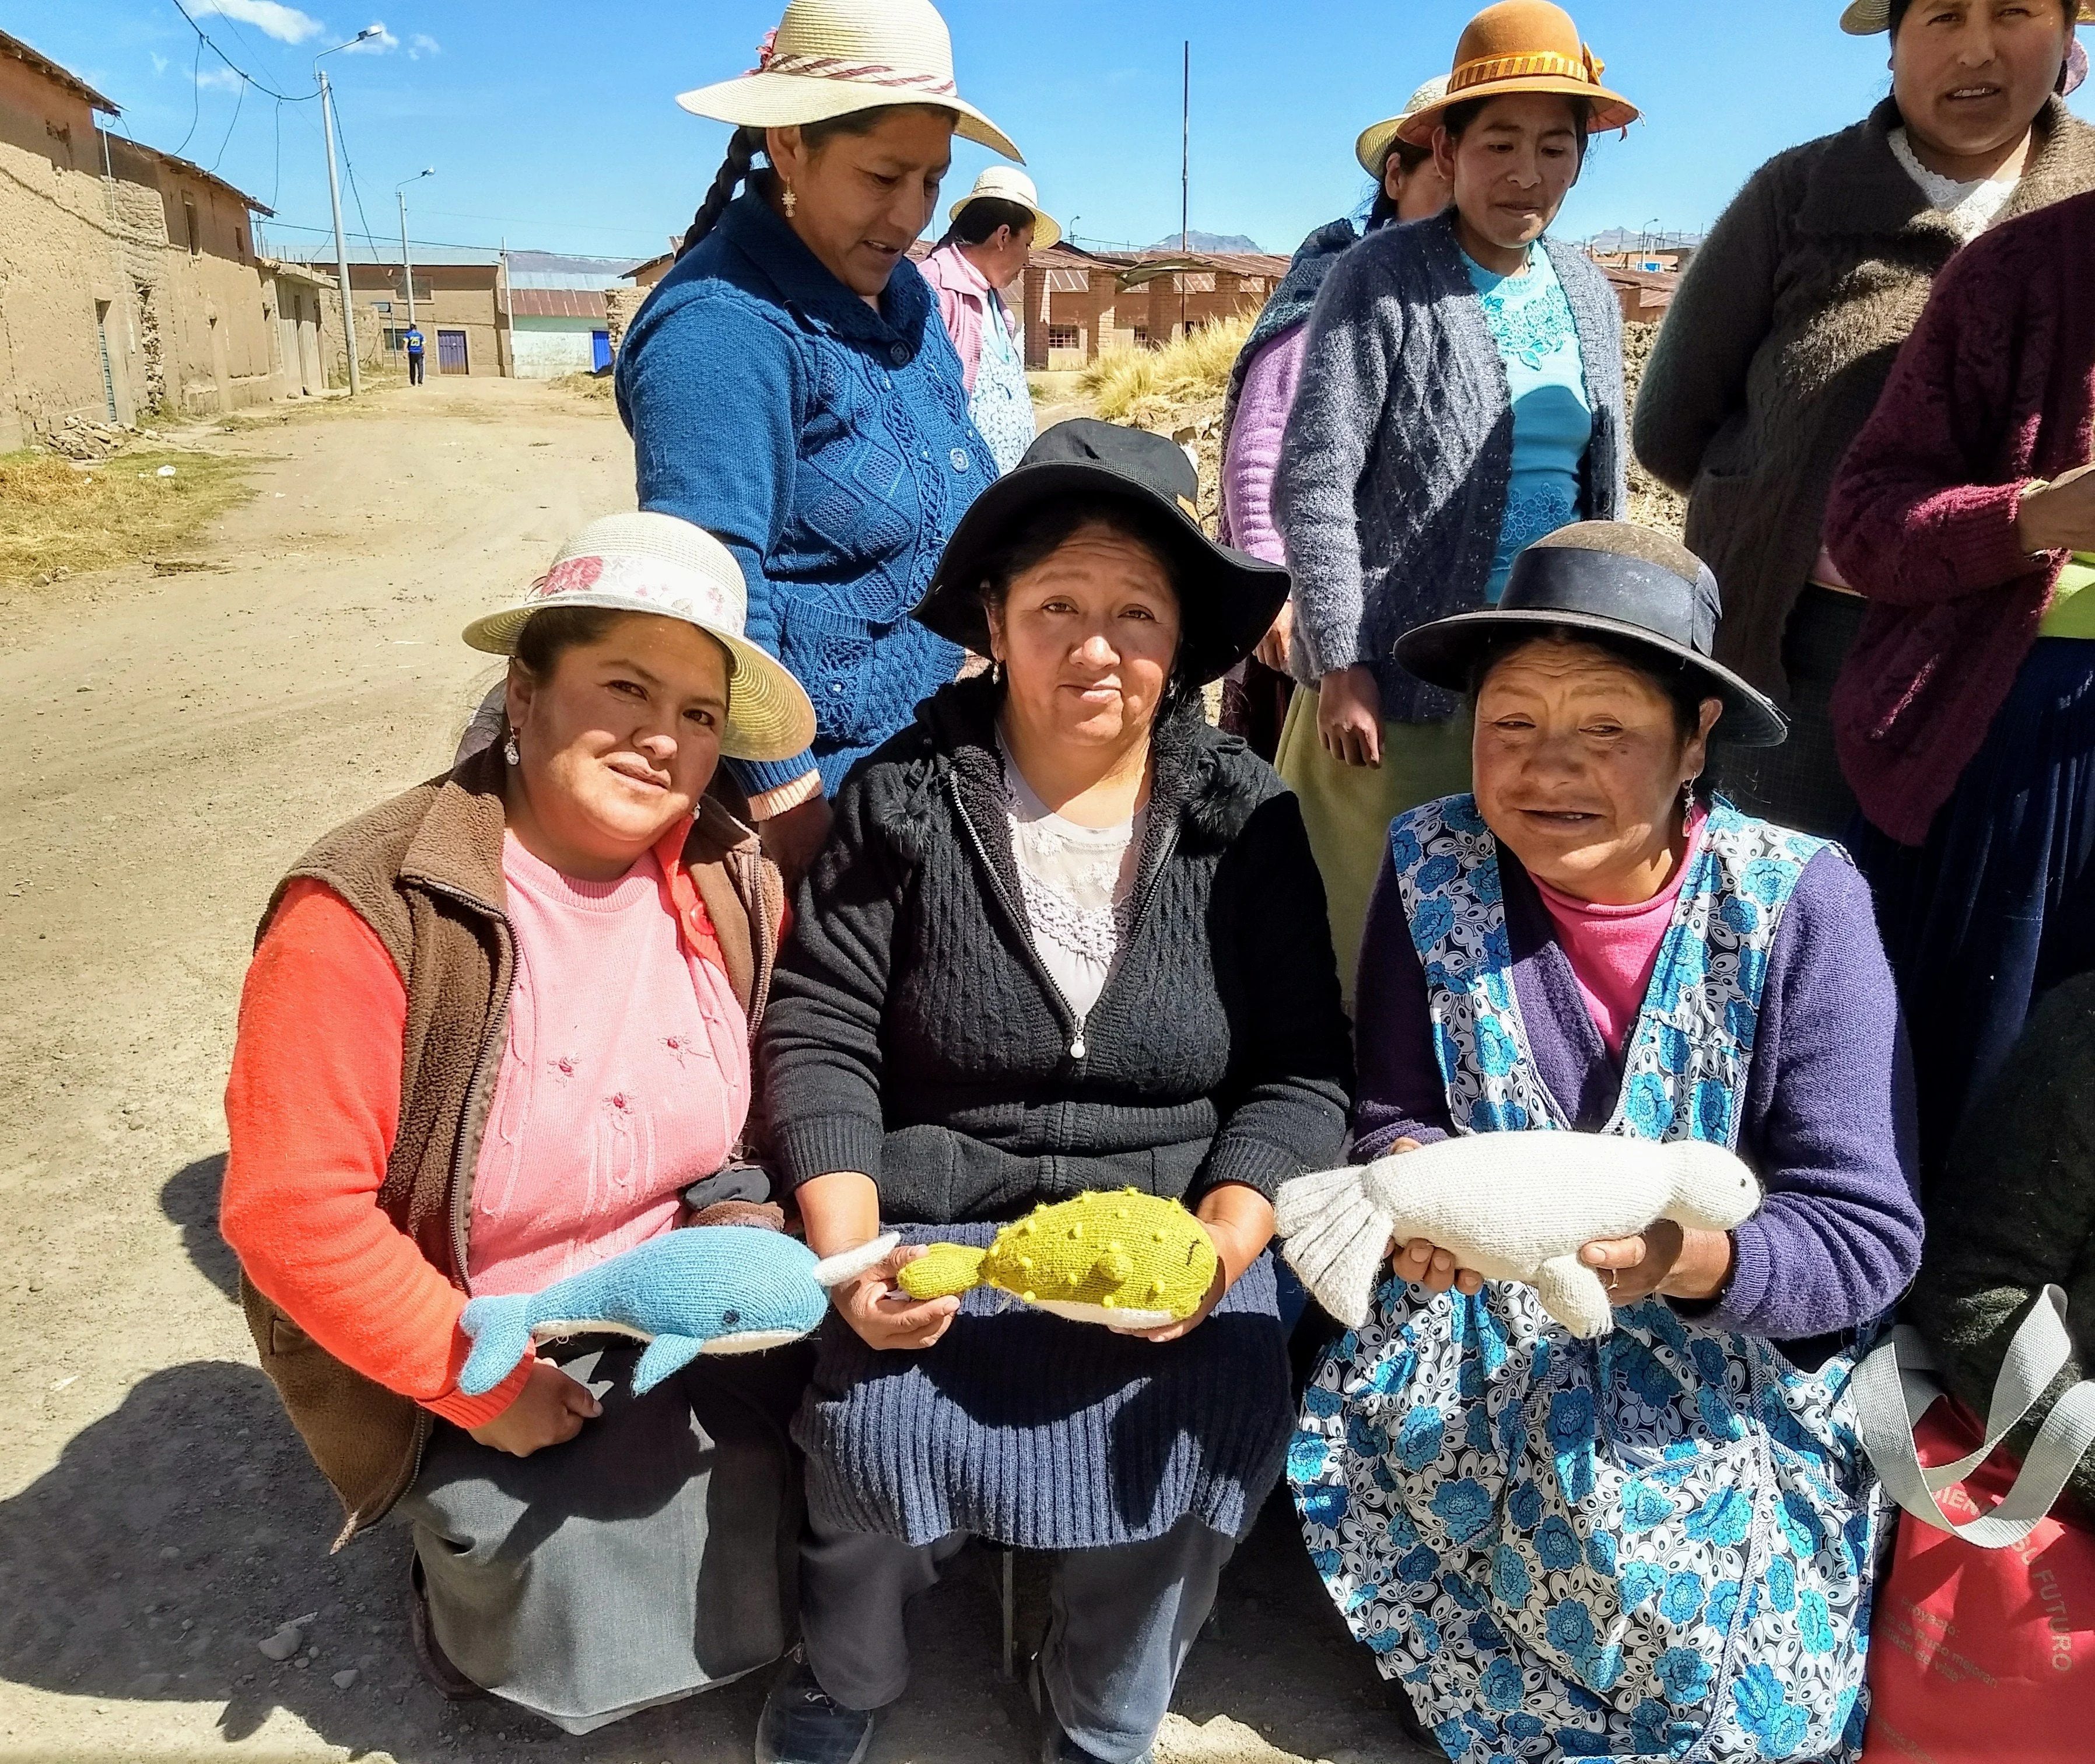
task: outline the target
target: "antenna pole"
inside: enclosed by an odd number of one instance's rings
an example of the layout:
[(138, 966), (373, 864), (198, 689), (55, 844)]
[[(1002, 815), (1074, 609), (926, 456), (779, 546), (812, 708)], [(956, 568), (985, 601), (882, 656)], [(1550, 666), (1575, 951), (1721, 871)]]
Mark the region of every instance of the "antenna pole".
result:
[[(1190, 39), (1183, 41), (1182, 69), (1182, 208), (1181, 258), (1190, 254), (1189, 211), (1190, 170)], [(1187, 272), (1182, 270), (1178, 277), (1181, 296), (1180, 337), (1184, 338), (1187, 330)]]

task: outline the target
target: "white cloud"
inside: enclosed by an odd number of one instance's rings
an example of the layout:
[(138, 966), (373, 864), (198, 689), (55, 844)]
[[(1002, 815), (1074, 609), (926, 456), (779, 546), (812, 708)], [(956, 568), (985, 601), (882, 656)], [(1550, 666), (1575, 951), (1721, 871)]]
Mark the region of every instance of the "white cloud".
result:
[(239, 89), (245, 84), (240, 75), (229, 68), (201, 68), (195, 75), (195, 83), (199, 88), (232, 90)]
[(408, 40), (408, 53), (411, 60), (419, 60), (426, 55), (433, 57), (441, 53), (441, 46), (434, 38), (426, 34), (419, 33), (412, 35)]
[(191, 9), (198, 15), (215, 14), (241, 24), (251, 24), (272, 37), (285, 43), (300, 43), (324, 30), (322, 22), (278, 0), (202, 0)]
[(170, 64), (169, 59), (157, 54), (150, 54), (150, 58), (152, 63), (155, 76), (157, 77), (164, 74)]
[(354, 45), (348, 53), (385, 54), (398, 49), (401, 46), (399, 40), (381, 22), (374, 22), (368, 29), (373, 33)]

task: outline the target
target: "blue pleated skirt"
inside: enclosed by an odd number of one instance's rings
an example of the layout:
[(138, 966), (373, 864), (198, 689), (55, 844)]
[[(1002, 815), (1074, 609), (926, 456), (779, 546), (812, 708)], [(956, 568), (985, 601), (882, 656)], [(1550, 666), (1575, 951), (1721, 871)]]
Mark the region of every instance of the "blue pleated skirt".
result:
[(2006, 1063), (2036, 1000), (2053, 986), (2095, 965), (2095, 640), (2039, 638), (1982, 744), (1919, 848), (1905, 847), (1859, 821), (1850, 838), (1855, 857), (1870, 882), (1906, 1015), (1918, 1082), (1923, 1170), (1931, 1194), (1940, 1186), (1946, 1149), (1975, 1092)]

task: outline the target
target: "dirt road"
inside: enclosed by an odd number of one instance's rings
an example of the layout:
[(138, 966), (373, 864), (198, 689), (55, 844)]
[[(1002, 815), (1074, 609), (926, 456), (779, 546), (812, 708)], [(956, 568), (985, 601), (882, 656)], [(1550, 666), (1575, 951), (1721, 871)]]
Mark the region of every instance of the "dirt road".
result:
[[(498, 1704), (446, 1705), (419, 1680), (406, 1644), (406, 1538), (386, 1529), (329, 1557), (338, 1515), (255, 1365), (214, 1217), (225, 1139), (219, 1101), (252, 925), (275, 879), (317, 832), (440, 768), (490, 667), (455, 640), (464, 620), (538, 571), (561, 538), (592, 516), (632, 504), (630, 449), (608, 406), (527, 383), (443, 380), (376, 394), (362, 410), (264, 420), (213, 443), (256, 458), (259, 494), (194, 548), (214, 570), (159, 578), (142, 565), (0, 599), (0, 1198), (9, 1226), (0, 1325), (16, 1345), (0, 1374), (0, 1408), (14, 1419), (0, 1442), (0, 1759), (622, 1760), (740, 1764), (763, 1688), (756, 1680), (573, 1740)], [(1274, 1521), (1239, 1555), (1213, 1632), (1195, 1649), (1161, 1756), (1176, 1762), (1407, 1761), (1365, 1655), (1343, 1637), (1285, 1523)], [(924, 1664), (873, 1757), (961, 1764), (1030, 1757), (1021, 1697), (995, 1676), (997, 1614), (982, 1560), (926, 1601)], [(311, 1658), (272, 1665), (255, 1646), (283, 1621), (310, 1614)], [(1041, 1620), (1037, 1580), (1024, 1575), (1021, 1635)]]

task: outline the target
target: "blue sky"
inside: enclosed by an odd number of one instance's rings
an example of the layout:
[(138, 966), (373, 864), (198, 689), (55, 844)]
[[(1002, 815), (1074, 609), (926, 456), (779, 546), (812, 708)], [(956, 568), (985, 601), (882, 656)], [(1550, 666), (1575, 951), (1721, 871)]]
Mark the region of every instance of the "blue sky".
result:
[[(311, 90), (312, 54), (382, 20), (377, 45), (330, 58), (349, 154), (372, 232), (398, 237), (394, 185), (430, 164), (438, 173), (411, 191), (411, 232), (420, 240), (645, 257), (683, 228), (716, 165), (726, 131), (677, 110), (674, 92), (747, 69), (781, 0), (619, 0), (590, 6), (547, 0), (214, 0), (190, 8), (231, 60), (285, 94)], [(1193, 227), (1248, 235), (1279, 251), (1366, 193), (1350, 150), (1354, 135), (1446, 65), (1472, 4), (1431, 0), (946, 0), (962, 89), (1024, 146), (1046, 204), (1089, 242), (1150, 243), (1179, 224), (1179, 43), (1193, 39)], [(1705, 227), (1750, 171), (1774, 151), (1853, 121), (1888, 89), (1884, 41), (1840, 33), (1840, 0), (1762, 0), (1753, 5), (1588, 0), (1572, 9), (1615, 86), (1646, 111), (1627, 140), (1606, 137), (1557, 225), (1572, 237), (1614, 226)], [(139, 139), (197, 160), (280, 211), (279, 246), (316, 239), (329, 216), (316, 104), (278, 104), (231, 75), (166, 0), (0, 0), (0, 26), (70, 68), (124, 107), (122, 124)], [(963, 189), (989, 155), (961, 142), (952, 181)], [(2095, 118), (2093, 81), (2073, 102)]]

